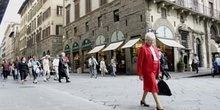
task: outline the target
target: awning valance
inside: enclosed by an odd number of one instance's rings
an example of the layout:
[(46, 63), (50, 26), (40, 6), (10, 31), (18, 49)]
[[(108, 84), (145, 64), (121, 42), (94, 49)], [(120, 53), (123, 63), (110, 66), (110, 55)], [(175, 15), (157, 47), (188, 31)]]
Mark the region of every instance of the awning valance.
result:
[(160, 41), (164, 44), (171, 47), (184, 48), (186, 48), (184, 46), (174, 40), (170, 39), (166, 39), (158, 38), (159, 42)]
[(117, 48), (124, 42), (122, 41), (120, 42), (112, 43), (106, 47), (103, 51), (115, 50)]
[(105, 45), (99, 45), (101, 46), (97, 46), (93, 48), (93, 49), (88, 52), (88, 54), (95, 53), (99, 52), (102, 48), (103, 49)]
[(122, 48), (127, 48), (131, 47), (137, 42), (141, 39), (139, 38), (135, 38), (137, 39), (132, 39), (128, 41), (125, 45), (122, 46)]

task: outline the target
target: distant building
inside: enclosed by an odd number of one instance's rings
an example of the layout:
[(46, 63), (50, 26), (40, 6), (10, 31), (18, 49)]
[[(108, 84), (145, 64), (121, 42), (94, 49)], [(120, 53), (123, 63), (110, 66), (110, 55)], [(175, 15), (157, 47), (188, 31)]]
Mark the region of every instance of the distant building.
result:
[(38, 58), (41, 57), (45, 56), (47, 54), (53, 56), (57, 55), (62, 49), (62, 36), (63, 16), (63, 1), (61, 0), (25, 0), (18, 12), (21, 16), (21, 21), (20, 42), (21, 42), (20, 51), (21, 55), (25, 55), (27, 57), (37, 56)]
[(136, 60), (139, 48), (144, 42), (145, 33), (150, 31), (155, 33), (157, 37), (157, 45), (163, 52), (167, 54), (169, 60), (172, 64), (169, 69), (172, 71), (177, 71), (177, 64), (182, 55), (186, 67), (186, 71), (191, 71), (192, 56), (195, 52), (198, 54), (200, 61), (200, 67), (209, 67), (212, 65), (211, 60), (212, 51), (217, 48), (216, 46), (218, 41), (220, 29), (219, 22), (220, 24), (220, 10), (218, 6), (220, 6), (220, 1), (216, 0), (204, 0), (200, 1), (196, 0), (73, 0), (63, 0), (65, 9), (64, 8), (63, 49), (70, 58), (72, 63), (72, 67), (74, 71), (80, 66), (83, 72), (88, 72), (87, 60), (90, 55), (95, 56), (99, 62), (102, 56), (106, 59), (106, 64), (108, 65), (112, 56), (115, 56), (117, 60), (117, 68), (119, 74), (136, 74)]
[(4, 56), (3, 58), (9, 59), (9, 61), (13, 61), (15, 57), (15, 52), (16, 50), (14, 49), (18, 49), (18, 44), (16, 45), (15, 46), (16, 36), (18, 36), (19, 32), (19, 26), (21, 26), (17, 23), (10, 23), (7, 27), (5, 31), (5, 35), (4, 33), (5, 38), (3, 40), (3, 45), (4, 43), (3, 50), (3, 55), (4, 53), (3, 57)]

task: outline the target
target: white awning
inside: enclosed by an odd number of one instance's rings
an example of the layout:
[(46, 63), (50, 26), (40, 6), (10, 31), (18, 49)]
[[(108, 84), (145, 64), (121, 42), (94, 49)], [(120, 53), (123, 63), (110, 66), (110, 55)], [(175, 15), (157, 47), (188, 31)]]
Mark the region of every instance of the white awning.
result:
[(129, 40), (126, 44), (121, 47), (123, 48), (127, 48), (131, 47), (137, 42), (141, 39), (139, 38), (135, 39), (133, 39)]
[(159, 42), (160, 41), (164, 44), (171, 47), (184, 48), (186, 48), (184, 46), (174, 40), (170, 39), (166, 39), (158, 38)]
[(99, 45), (101, 46), (97, 46), (88, 52), (87, 54), (96, 53), (100, 51), (100, 50), (104, 48), (105, 45)]
[(120, 42), (113, 43), (107, 46), (103, 51), (115, 50), (117, 48), (124, 42), (122, 41)]

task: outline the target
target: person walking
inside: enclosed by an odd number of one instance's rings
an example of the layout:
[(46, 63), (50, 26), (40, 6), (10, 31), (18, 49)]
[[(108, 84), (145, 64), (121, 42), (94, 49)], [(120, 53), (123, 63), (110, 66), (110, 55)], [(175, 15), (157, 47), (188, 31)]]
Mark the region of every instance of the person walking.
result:
[(65, 68), (68, 79), (70, 78), (69, 69), (69, 65), (68, 65), (70, 61), (69, 60), (68, 56), (66, 54), (65, 57), (65, 62), (66, 70)]
[(4, 80), (6, 80), (8, 76), (9, 74), (10, 76), (10, 62), (9, 64), (8, 59), (5, 59), (3, 65), (2, 63), (3, 70), (3, 74)]
[(58, 71), (59, 60), (59, 56), (57, 55), (55, 59), (54, 59), (52, 63), (53, 67), (53, 68), (55, 71), (54, 81), (55, 80), (57, 80), (59, 78)]
[(33, 77), (32, 69), (33, 69), (32, 63), (33, 59), (31, 57), (28, 61), (28, 62), (29, 71), (28, 71), (31, 81)]
[(19, 72), (18, 68), (20, 61), (19, 56), (16, 56), (16, 58), (14, 62), (13, 63), (14, 72), (13, 77), (14, 75), (14, 80), (18, 80), (19, 78), (20, 73)]
[(37, 84), (37, 78), (39, 75), (37, 74), (41, 74), (39, 72), (40, 65), (41, 66), (39, 61), (37, 61), (37, 57), (35, 56), (33, 56), (33, 60), (31, 62), (31, 67), (32, 65), (31, 70), (32, 68), (33, 82), (35, 84)]
[(160, 49), (158, 49), (160, 57), (160, 70), (162, 74), (161, 80), (162, 79), (163, 79), (165, 75), (167, 80), (171, 77), (170, 76), (166, 70), (165, 68), (167, 67), (165, 67), (167, 64), (166, 59), (164, 53), (161, 52)]
[(90, 74), (92, 75), (90, 77), (92, 78), (94, 75), (96, 79), (97, 77), (97, 67), (98, 63), (96, 59), (95, 60), (94, 56), (91, 56), (91, 59), (90, 57), (88, 63), (89, 61)]
[(63, 51), (59, 56), (59, 63), (58, 67), (59, 79), (58, 80), (60, 84), (61, 82), (61, 78), (64, 77), (66, 78), (66, 83), (67, 83), (71, 82), (69, 81), (67, 76), (65, 68), (66, 69), (67, 68), (65, 64), (65, 54)]
[(196, 71), (197, 74), (199, 70), (199, 68), (198, 70), (199, 64), (199, 59), (196, 53), (195, 52), (193, 59), (194, 63), (194, 67)]
[(105, 77), (105, 74), (107, 71), (106, 65), (103, 57), (102, 60), (100, 62), (100, 69), (102, 78), (104, 75)]
[(22, 56), (21, 61), (19, 64), (19, 68), (21, 80), (21, 83), (24, 84), (24, 83), (26, 80), (26, 79), (28, 72), (28, 65), (26, 61), (26, 59), (27, 58), (23, 57)]
[(112, 70), (111, 74), (112, 76), (116, 76), (116, 70), (117, 72), (116, 65), (116, 60), (115, 62), (116, 59), (114, 55), (112, 59), (111, 60), (111, 64), (110, 62)]
[(143, 106), (149, 107), (149, 105), (145, 103), (145, 99), (148, 92), (151, 92), (156, 103), (156, 109), (159, 110), (163, 110), (163, 107), (162, 107), (158, 98), (158, 87), (156, 81), (156, 77), (158, 77), (160, 72), (160, 65), (158, 49), (155, 45), (155, 34), (153, 33), (147, 33), (145, 36), (145, 44), (141, 47), (140, 47), (138, 55), (137, 64), (137, 73), (138, 75), (140, 80), (143, 81), (143, 90), (144, 90), (141, 101), (140, 100), (140, 105), (145, 105)]
[(213, 64), (213, 69), (214, 69), (212, 73), (212, 77), (216, 76), (215, 75), (215, 74), (219, 74), (220, 72), (220, 59), (218, 54), (215, 54)]
[(50, 77), (50, 70), (49, 61), (49, 57), (50, 56), (46, 55), (42, 62), (43, 66), (43, 72), (44, 70), (43, 75), (44, 82), (49, 81)]

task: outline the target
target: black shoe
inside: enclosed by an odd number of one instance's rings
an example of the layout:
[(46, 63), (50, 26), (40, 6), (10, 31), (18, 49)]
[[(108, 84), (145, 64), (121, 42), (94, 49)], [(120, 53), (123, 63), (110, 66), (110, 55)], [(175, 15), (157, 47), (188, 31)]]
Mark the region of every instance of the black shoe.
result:
[(160, 109), (157, 107), (155, 108), (158, 110), (163, 110), (165, 109)]
[(68, 81), (67, 79), (66, 83), (70, 83), (69, 79)]
[(57, 80), (59, 81), (60, 84), (61, 82), (61, 80)]
[(146, 107), (148, 107), (150, 106), (142, 101), (140, 101), (140, 105), (142, 105)]

